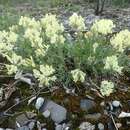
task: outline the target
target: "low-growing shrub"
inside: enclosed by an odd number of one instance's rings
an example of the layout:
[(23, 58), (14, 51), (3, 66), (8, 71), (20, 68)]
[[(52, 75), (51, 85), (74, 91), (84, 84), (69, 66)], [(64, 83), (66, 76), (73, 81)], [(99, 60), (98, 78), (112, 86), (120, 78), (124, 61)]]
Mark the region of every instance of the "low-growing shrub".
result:
[[(62, 23), (56, 18), (56, 15), (46, 14), (44, 18), (37, 20), (34, 18), (25, 17), (21, 17), (18, 24), (12, 26), (7, 30), (0, 31), (0, 54), (7, 59), (6, 67), (9, 75), (15, 74), (20, 71), (24, 73), (32, 73), (37, 80), (41, 86), (51, 86), (53, 82), (58, 82), (62, 83), (66, 87), (73, 83), (77, 84), (77, 82), (83, 83), (92, 75), (97, 75), (95, 76), (104, 75), (110, 76), (115, 75), (121, 75), (123, 70), (127, 65), (129, 58), (125, 53), (125, 51), (130, 45), (130, 32), (127, 30), (125, 30), (113, 35), (113, 30), (115, 27), (114, 23), (111, 20), (103, 19), (95, 22), (89, 31), (85, 31), (87, 27), (85, 25), (84, 20), (81, 16), (74, 13), (69, 19), (69, 25), (71, 29), (75, 32), (73, 40), (68, 39), (66, 35), (70, 35), (68, 31), (67, 33)], [(108, 96), (114, 89), (115, 84), (110, 81), (101, 81), (101, 89), (100, 91), (103, 96)]]

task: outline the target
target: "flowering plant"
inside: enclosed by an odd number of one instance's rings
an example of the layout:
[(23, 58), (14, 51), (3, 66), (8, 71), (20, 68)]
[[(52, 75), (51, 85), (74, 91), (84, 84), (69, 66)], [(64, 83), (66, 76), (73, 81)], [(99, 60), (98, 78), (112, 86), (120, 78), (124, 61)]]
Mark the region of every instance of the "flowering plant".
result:
[[(34, 18), (25, 17), (21, 16), (18, 24), (12, 26), (7, 30), (0, 31), (0, 54), (7, 59), (6, 67), (8, 74), (16, 74), (17, 72), (22, 70), (25, 73), (29, 72), (33, 74), (35, 78), (39, 81), (39, 83), (47, 86), (51, 85), (51, 82), (60, 82), (67, 86), (73, 80), (76, 84), (78, 80), (80, 82), (85, 82), (85, 79), (90, 76), (88, 74), (102, 75), (103, 74), (116, 74), (121, 75), (125, 65), (127, 67), (126, 61), (121, 62), (120, 58), (125, 59), (129, 59), (127, 55), (126, 56), (125, 51), (130, 45), (130, 32), (127, 30), (122, 31), (113, 36), (109, 40), (107, 36), (112, 35), (115, 26), (111, 20), (103, 19), (95, 22), (91, 28), (88, 32), (84, 33), (84, 31), (87, 27), (85, 26), (84, 19), (80, 16), (75, 13), (69, 18), (69, 25), (76, 31), (76, 35), (75, 39), (71, 41), (67, 39), (65, 29), (62, 23), (58, 19), (57, 21), (56, 15), (46, 14), (44, 18), (37, 20)], [(101, 93), (103, 92), (101, 89)]]

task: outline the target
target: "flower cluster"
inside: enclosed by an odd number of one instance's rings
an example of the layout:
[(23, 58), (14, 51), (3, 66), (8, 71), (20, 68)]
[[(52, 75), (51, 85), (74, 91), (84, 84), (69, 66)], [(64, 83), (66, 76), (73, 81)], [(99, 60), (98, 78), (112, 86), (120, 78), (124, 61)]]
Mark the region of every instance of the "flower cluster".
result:
[(114, 88), (114, 84), (111, 82), (105, 80), (101, 82), (100, 91), (103, 96), (108, 96), (113, 92)]
[(3, 53), (1, 52), (6, 52), (10, 50), (12, 50), (13, 46), (14, 48), (14, 42), (15, 44), (18, 38), (18, 35), (15, 33), (11, 31), (9, 32), (4, 31), (0, 31), (0, 45), (1, 43), (0, 48), (0, 52)]
[(103, 20), (96, 21), (91, 28), (91, 30), (92, 32), (101, 34), (106, 35), (110, 33), (112, 33), (112, 31), (115, 26), (112, 21), (113, 20), (101, 19)]
[(82, 16), (79, 15), (79, 17), (75, 12), (69, 19), (69, 25), (73, 28), (78, 30), (79, 31), (85, 30), (86, 26), (85, 28), (84, 18), (83, 20)]
[(119, 52), (123, 52), (126, 48), (130, 46), (130, 31), (126, 30), (122, 30), (124, 31), (121, 31), (114, 36), (111, 40), (111, 42), (110, 40), (111, 44), (113, 47), (115, 49)]
[(49, 85), (50, 80), (51, 81), (55, 81), (56, 79), (55, 75), (54, 77), (53, 75), (55, 71), (52, 66), (46, 65), (40, 65), (40, 70), (35, 69), (34, 68), (33, 73), (36, 79), (37, 78), (42, 86), (44, 84), (45, 85)]
[(21, 56), (17, 55), (16, 53), (12, 53), (9, 57), (9, 55), (5, 55), (8, 60), (11, 64), (12, 65), (8, 65), (7, 63), (6, 67), (8, 71), (8, 74), (12, 74), (17, 72), (19, 68), (19, 66), (21, 66), (22, 65), (24, 60), (23, 60)]
[(62, 34), (64, 30), (64, 28), (63, 24), (59, 24), (59, 22), (56, 18), (56, 15), (48, 14), (46, 14), (45, 18), (42, 18), (41, 21), (42, 26), (45, 30), (45, 35), (49, 38), (51, 43), (56, 43), (57, 42), (64, 43), (65, 39)]
[(19, 25), (24, 27), (26, 30), (26, 28), (30, 28), (31, 30), (31, 28), (35, 29), (39, 29), (40, 27), (40, 22), (35, 20), (33, 17), (32, 19), (28, 17), (21, 16), (20, 20), (19, 21)]
[(121, 72), (123, 68), (124, 67), (120, 67), (118, 64), (118, 60), (117, 56), (113, 55), (114, 56), (107, 57), (105, 61), (105, 64), (104, 69), (108, 70), (112, 70), (117, 72), (120, 73), (121, 73)]
[(74, 69), (76, 70), (72, 70), (71, 72), (73, 79), (74, 82), (79, 82), (77, 81), (84, 82), (85, 80), (85, 78), (86, 74), (79, 69)]

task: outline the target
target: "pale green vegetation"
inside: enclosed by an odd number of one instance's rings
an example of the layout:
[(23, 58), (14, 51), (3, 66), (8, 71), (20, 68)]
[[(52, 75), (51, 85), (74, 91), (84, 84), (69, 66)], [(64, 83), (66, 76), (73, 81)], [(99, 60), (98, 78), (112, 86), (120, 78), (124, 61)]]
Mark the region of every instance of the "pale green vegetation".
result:
[[(70, 33), (66, 33), (63, 24), (59, 22), (55, 15), (50, 14), (46, 14), (44, 18), (37, 20), (34, 18), (24, 17), (22, 16), (17, 24), (9, 27), (7, 31), (4, 30), (0, 32), (0, 44), (1, 42), (0, 51), (1, 55), (7, 59), (9, 63), (6, 63), (7, 72), (10, 76), (10, 74), (15, 74), (21, 71), (24, 73), (32, 73), (39, 82), (39, 86), (51, 86), (51, 82), (58, 82), (62, 83), (66, 87), (73, 82), (77, 83), (78, 82), (84, 82), (90, 75), (105, 75), (109, 76), (120, 75), (123, 73), (122, 69), (127, 71), (125, 67), (129, 65), (127, 63), (129, 59), (125, 52), (128, 47), (130, 47), (129, 38), (130, 40), (130, 33), (127, 29), (120, 32), (115, 35), (112, 34), (115, 26), (111, 20), (103, 19), (95, 22), (91, 28), (89, 32), (83, 33), (83, 31), (87, 28), (84, 23), (84, 19), (80, 16), (75, 13), (69, 18), (69, 25), (72, 30), (75, 30), (75, 38), (73, 41), (69, 41), (66, 37)], [(103, 85), (101, 85), (101, 93), (107, 96), (113, 91), (111, 90), (105, 94)], [(112, 38), (108, 38), (109, 35), (113, 35)], [(111, 89), (115, 88), (110, 86), (110, 90)]]

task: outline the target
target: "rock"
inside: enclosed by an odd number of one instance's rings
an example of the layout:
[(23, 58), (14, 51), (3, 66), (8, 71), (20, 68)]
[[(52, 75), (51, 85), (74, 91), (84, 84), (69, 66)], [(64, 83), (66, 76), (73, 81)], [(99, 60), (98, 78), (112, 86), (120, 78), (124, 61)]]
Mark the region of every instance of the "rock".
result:
[(130, 113), (124, 112), (123, 111), (119, 114), (118, 118), (130, 118)]
[(113, 111), (113, 104), (112, 106), (111, 102), (108, 102), (106, 105), (106, 110), (109, 111)]
[(0, 128), (0, 130), (6, 130), (4, 128)]
[(86, 26), (89, 27), (97, 20), (99, 20), (100, 17), (93, 14), (89, 14), (85, 19)]
[(36, 124), (37, 125), (37, 129), (39, 130), (43, 129), (42, 128), (41, 124), (38, 120)]
[(39, 110), (43, 104), (45, 100), (44, 98), (40, 97), (36, 100), (35, 106), (37, 110)]
[(95, 113), (93, 114), (89, 114), (85, 115), (85, 119), (88, 120), (86, 119), (91, 119), (95, 121), (98, 121), (101, 116), (101, 114), (99, 113)]
[(42, 115), (46, 118), (48, 118), (50, 115), (51, 114), (49, 110), (47, 110), (43, 112)]
[(56, 125), (55, 130), (63, 130), (63, 129), (62, 125)]
[(95, 126), (88, 122), (82, 122), (79, 127), (80, 130), (94, 130), (95, 128)]
[(95, 103), (95, 102), (89, 99), (82, 99), (80, 102), (80, 108), (83, 110), (87, 111), (93, 108), (93, 106), (94, 108), (96, 104)]
[(119, 107), (120, 105), (120, 101), (115, 100), (115, 101), (112, 102), (113, 107)]
[(98, 124), (98, 129), (100, 130), (104, 130), (104, 125), (101, 123)]
[(21, 99), (17, 97), (17, 98), (14, 99), (15, 104), (19, 104), (20, 100)]
[(42, 130), (48, 130), (46, 128), (42, 128)]
[(18, 116), (17, 115), (16, 120), (17, 124), (19, 124), (19, 126), (23, 126), (27, 124), (29, 121), (29, 120), (26, 116), (25, 114), (22, 114)]
[(51, 111), (50, 112), (50, 116), (52, 120), (56, 123), (60, 123), (65, 120), (66, 120), (66, 118), (67, 110), (63, 107), (59, 105), (52, 101), (48, 100), (47, 100), (45, 104), (42, 106), (40, 110), (42, 113), (46, 111), (47, 110)]
[(42, 130), (48, 130), (46, 128), (42, 128)]
[(7, 130), (12, 130), (14, 129), (8, 128), (4, 129)]
[(55, 130), (70, 130), (70, 126), (69, 125), (71, 124), (62, 123), (64, 124), (57, 124), (55, 128)]
[(100, 103), (100, 106), (103, 107), (105, 106), (105, 102), (104, 101)]
[(116, 123), (117, 128), (123, 127), (122, 126), (122, 124), (120, 123)]
[(0, 88), (0, 103), (2, 101), (4, 92), (3, 93), (3, 88)]
[(26, 126), (23, 126), (16, 129), (17, 130), (28, 130), (30, 129)]
[(36, 123), (32, 121), (32, 122), (29, 123), (28, 126), (30, 130), (32, 130), (34, 128), (35, 124)]

